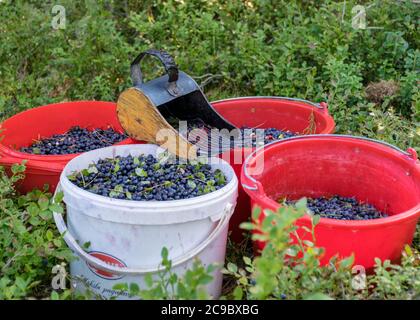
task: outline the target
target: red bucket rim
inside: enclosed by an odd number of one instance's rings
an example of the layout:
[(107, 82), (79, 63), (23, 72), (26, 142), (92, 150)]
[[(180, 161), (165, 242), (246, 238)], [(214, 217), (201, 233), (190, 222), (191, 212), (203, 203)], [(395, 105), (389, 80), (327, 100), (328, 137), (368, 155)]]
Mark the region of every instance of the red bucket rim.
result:
[(317, 113), (326, 120), (326, 127), (318, 134), (330, 134), (334, 132), (335, 128), (335, 122), (333, 118), (329, 113), (328, 108), (328, 104), (325, 102), (316, 103), (308, 100), (297, 98), (286, 97), (274, 96), (245, 96), (241, 97), (238, 97), (222, 99), (210, 102), (213, 105), (217, 105), (222, 103), (229, 102), (245, 100), (253, 101), (264, 100), (281, 101), (286, 102), (292, 105), (309, 108)]

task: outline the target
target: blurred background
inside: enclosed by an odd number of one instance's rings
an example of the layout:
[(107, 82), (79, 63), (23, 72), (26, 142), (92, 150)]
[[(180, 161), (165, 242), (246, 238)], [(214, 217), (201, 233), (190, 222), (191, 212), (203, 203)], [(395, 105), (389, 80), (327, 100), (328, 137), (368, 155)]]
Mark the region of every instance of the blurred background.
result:
[[(135, 1), (128, 0), (118, 1), (21, 1), (1, 0), (0, 8), (0, 115), (2, 119), (23, 110), (49, 103), (73, 100), (98, 100), (115, 101), (121, 91), (130, 86), (129, 64), (140, 51), (150, 48), (163, 48), (174, 56), (181, 69), (193, 76), (202, 87), (210, 100), (245, 95), (272, 95), (298, 97), (318, 102), (327, 101), (337, 124), (337, 132), (363, 135), (384, 140), (404, 148), (411, 146), (418, 148), (420, 137), (418, 122), (420, 111), (419, 77), (420, 63), (418, 23), (420, 4), (415, 1), (282, 1), (276, 0), (224, 1), (205, 0)], [(161, 71), (158, 63), (149, 58), (147, 76), (151, 78)]]

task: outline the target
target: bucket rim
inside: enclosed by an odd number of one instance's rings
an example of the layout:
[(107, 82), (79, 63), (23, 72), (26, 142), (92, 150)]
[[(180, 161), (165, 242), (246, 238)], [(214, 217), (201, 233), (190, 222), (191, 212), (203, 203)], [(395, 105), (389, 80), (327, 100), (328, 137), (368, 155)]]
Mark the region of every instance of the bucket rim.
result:
[[(261, 183), (248, 174), (247, 168), (251, 162), (262, 153), (269, 149), (273, 148), (277, 145), (304, 139), (321, 139), (355, 140), (360, 140), (371, 143), (375, 147), (392, 149), (395, 157), (399, 152), (401, 159), (406, 161), (409, 165), (413, 166), (416, 171), (420, 172), (420, 161), (418, 160), (417, 153), (413, 148), (408, 148), (406, 152), (393, 145), (383, 141), (359, 136), (336, 134), (315, 134), (311, 135), (296, 136), (272, 142), (264, 146), (259, 147), (246, 158), (241, 170), (241, 184), (245, 191), (251, 198), (256, 199), (269, 209), (276, 211), (281, 205), (266, 195), (262, 190)], [(407, 221), (418, 219), (420, 218), (420, 202), (417, 205), (403, 212), (387, 217), (369, 220), (340, 220), (321, 217), (318, 225), (328, 226), (342, 228), (372, 228), (381, 227)], [(305, 223), (311, 223), (311, 216), (306, 214), (297, 221)], [(250, 181), (254, 186), (247, 185)]]
[(223, 103), (228, 102), (240, 101), (247, 100), (251, 101), (258, 100), (264, 100), (281, 101), (299, 105), (301, 107), (309, 108), (317, 113), (324, 119), (326, 123), (325, 128), (318, 134), (332, 134), (335, 129), (335, 122), (333, 117), (329, 114), (327, 102), (323, 102), (317, 103), (304, 99), (291, 97), (275, 96), (243, 96), (239, 97), (228, 98), (212, 101), (211, 104), (216, 106)]

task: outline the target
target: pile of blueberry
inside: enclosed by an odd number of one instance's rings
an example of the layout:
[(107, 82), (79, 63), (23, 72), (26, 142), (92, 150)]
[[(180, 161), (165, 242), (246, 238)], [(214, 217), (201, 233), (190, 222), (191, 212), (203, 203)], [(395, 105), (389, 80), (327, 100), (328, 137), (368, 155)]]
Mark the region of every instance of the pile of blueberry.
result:
[[(287, 130), (287, 131), (280, 130), (275, 128), (268, 128), (264, 129), (264, 144), (267, 144), (274, 141), (292, 137), (297, 135), (297, 134)], [(255, 129), (251, 129), (251, 133), (249, 133), (250, 129), (251, 128), (244, 128), (246, 127), (242, 128), (241, 129), (244, 141), (244, 145), (248, 145), (250, 143), (246, 141), (251, 141), (252, 146), (257, 146), (256, 136)]]
[[(281, 130), (274, 128), (268, 128), (264, 129), (264, 135), (262, 140), (257, 133), (255, 128), (245, 127), (240, 128), (241, 134), (241, 141), (235, 141), (231, 138), (230, 144), (230, 148), (241, 147), (254, 147), (264, 145), (274, 141), (292, 137), (298, 134), (287, 130)], [(195, 119), (187, 121), (187, 133), (189, 134), (192, 130), (197, 129), (202, 129), (208, 134), (209, 138), (209, 149), (212, 143), (211, 138), (211, 131), (213, 128), (204, 123), (204, 121), (200, 119)], [(174, 128), (178, 129), (178, 123), (173, 119), (169, 121), (174, 127)], [(221, 146), (226, 143), (220, 140), (219, 143)]]
[(113, 145), (127, 138), (127, 135), (118, 132), (111, 128), (105, 129), (97, 129), (90, 131), (87, 128), (73, 127), (67, 132), (63, 134), (56, 134), (49, 138), (42, 139), (27, 147), (23, 147), (19, 150), (26, 153), (44, 155), (59, 155), (79, 153)]
[(142, 201), (148, 201), (153, 200), (158, 201), (175, 200), (191, 198), (209, 193), (218, 190), (227, 184), (226, 178), (222, 171), (218, 169), (213, 171), (210, 165), (204, 163), (198, 162), (193, 163), (189, 162), (163, 161), (158, 159), (151, 155), (141, 155), (136, 157), (131, 155), (124, 157), (118, 156), (114, 158), (101, 159), (96, 163), (81, 171), (75, 172), (68, 176), (69, 180), (81, 188), (90, 192), (100, 195), (113, 198)]
[[(324, 218), (327, 218), (343, 220), (369, 220), (387, 217), (386, 214), (379, 211), (373, 206), (369, 204), (360, 202), (354, 198), (347, 198), (336, 195), (331, 197), (307, 198), (307, 206), (311, 212)], [(286, 204), (290, 205), (295, 203), (297, 201), (286, 200)]]

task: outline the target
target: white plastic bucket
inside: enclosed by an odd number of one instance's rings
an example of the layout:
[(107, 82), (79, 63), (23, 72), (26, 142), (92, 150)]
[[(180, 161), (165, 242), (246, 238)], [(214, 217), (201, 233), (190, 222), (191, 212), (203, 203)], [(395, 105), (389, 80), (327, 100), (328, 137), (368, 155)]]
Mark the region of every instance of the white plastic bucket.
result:
[[(166, 246), (169, 251), (169, 259), (173, 260), (174, 271), (178, 273), (189, 267), (196, 256), (205, 264), (214, 263), (224, 264), (228, 223), (236, 203), (238, 182), (234, 172), (228, 163), (217, 158), (212, 158), (210, 163), (213, 168), (222, 170), (228, 181), (227, 185), (217, 191), (201, 196), (189, 199), (157, 202), (153, 201), (136, 201), (113, 199), (94, 194), (77, 187), (66, 177), (74, 171), (84, 169), (91, 163), (103, 158), (111, 158), (117, 156), (148, 154), (157, 155), (164, 150), (155, 145), (143, 144), (141, 145), (113, 146), (88, 152), (76, 157), (66, 165), (60, 178), (60, 183), (66, 205), (68, 230), (61, 215), (55, 213), (54, 216), (57, 226), (70, 248), (82, 258), (71, 263), (71, 273), (73, 277), (83, 278), (94, 292), (106, 298), (116, 295), (112, 288), (117, 283), (135, 282), (142, 286), (144, 273), (156, 273), (159, 268), (161, 249)], [(208, 286), (208, 292), (215, 298), (220, 295), (222, 276), (216, 271), (213, 283)], [(91, 243), (86, 251), (80, 247), (87, 242)], [(123, 293), (118, 297), (126, 298)]]

